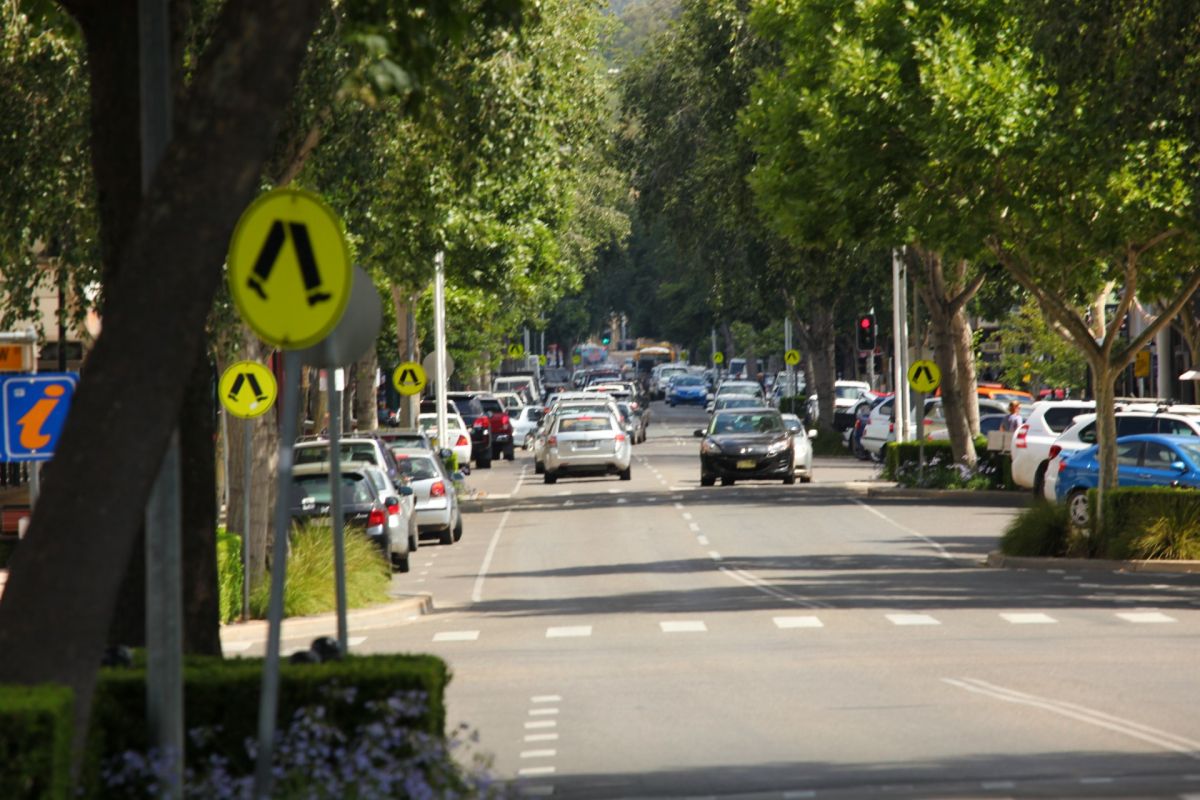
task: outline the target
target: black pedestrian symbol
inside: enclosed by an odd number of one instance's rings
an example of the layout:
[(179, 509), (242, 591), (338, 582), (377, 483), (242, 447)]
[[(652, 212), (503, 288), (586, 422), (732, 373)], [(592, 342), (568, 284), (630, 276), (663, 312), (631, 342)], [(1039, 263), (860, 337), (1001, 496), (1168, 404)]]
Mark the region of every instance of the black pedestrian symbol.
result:
[(249, 383), (251, 389), (255, 394), (257, 401), (262, 402), (267, 400), (267, 396), (263, 392), (259, 383), (255, 375), (250, 372), (243, 372), (238, 374), (232, 386), (228, 395), (230, 400), (236, 402), (239, 394), (245, 383)]
[[(913, 379), (913, 383), (922, 385), (931, 384), (935, 382), (932, 374), (927, 365), (921, 363), (914, 373)], [(922, 375), (924, 375), (924, 381), (920, 380)]]
[[(333, 299), (329, 292), (321, 291), (322, 281), (314, 255), (307, 227), (303, 222), (288, 222), (287, 226), (290, 231), (306, 292), (308, 304), (312, 306)], [(264, 301), (268, 300), (264, 285), (269, 279), (282, 248), (286, 237), (284, 223), (280, 220), (275, 220), (272, 224), (255, 263), (252, 273), (247, 280), (247, 286), (258, 294)]]
[(422, 382), (418, 377), (414, 369), (410, 368), (405, 368), (401, 373), (397, 381), (400, 385), (409, 386), (419, 386)]

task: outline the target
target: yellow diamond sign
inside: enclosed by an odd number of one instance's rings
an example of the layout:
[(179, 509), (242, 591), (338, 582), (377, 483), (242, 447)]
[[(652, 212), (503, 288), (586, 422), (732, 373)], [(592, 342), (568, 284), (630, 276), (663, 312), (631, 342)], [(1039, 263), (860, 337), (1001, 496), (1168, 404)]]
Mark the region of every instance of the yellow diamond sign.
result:
[(227, 411), (235, 416), (248, 419), (265, 414), (273, 405), (277, 396), (277, 384), (273, 373), (263, 365), (252, 361), (239, 361), (228, 367), (222, 375), (218, 388), (220, 400)]
[(263, 341), (283, 349), (303, 349), (319, 342), (336, 327), (348, 303), (352, 282), (351, 264), (340, 220), (315, 194), (293, 189), (276, 189), (261, 196), (250, 205), (239, 220), (231, 240), (228, 258), (229, 289), (243, 318)]

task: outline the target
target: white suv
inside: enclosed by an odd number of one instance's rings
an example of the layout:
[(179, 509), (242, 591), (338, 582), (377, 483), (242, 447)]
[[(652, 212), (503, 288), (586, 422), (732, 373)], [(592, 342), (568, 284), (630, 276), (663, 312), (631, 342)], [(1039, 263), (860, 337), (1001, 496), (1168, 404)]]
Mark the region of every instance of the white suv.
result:
[(1059, 435), (1069, 427), (1077, 416), (1095, 411), (1095, 401), (1064, 400), (1060, 401), (1039, 401), (1034, 403), (1025, 423), (1020, 426), (1014, 434), (1011, 446), (1013, 480), (1018, 486), (1033, 490), (1035, 495), (1042, 495), (1044, 475), (1049, 464), (1049, 451)]
[[(1116, 430), (1118, 437), (1127, 435), (1157, 433), (1169, 435), (1200, 436), (1200, 413), (1158, 413), (1151, 411), (1130, 411), (1116, 413)], [(1056, 439), (1049, 452), (1049, 462), (1044, 474), (1042, 495), (1051, 502), (1056, 502), (1056, 487), (1061, 454), (1070, 454), (1091, 446), (1097, 442), (1097, 436), (1094, 413), (1079, 416), (1073, 424)]]

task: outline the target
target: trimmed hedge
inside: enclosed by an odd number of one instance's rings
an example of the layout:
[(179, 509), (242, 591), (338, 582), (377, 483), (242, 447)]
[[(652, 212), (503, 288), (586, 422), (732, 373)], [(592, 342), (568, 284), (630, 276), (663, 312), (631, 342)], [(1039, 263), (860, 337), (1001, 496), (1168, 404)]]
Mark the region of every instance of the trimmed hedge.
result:
[[(1137, 540), (1146, 534), (1151, 526), (1160, 520), (1183, 520), (1200, 516), (1200, 490), (1168, 487), (1119, 487), (1106, 492), (1104, 496), (1103, 530), (1091, 535), (1089, 541), (1089, 555), (1098, 558), (1121, 560), (1146, 557), (1137, 549)], [(1094, 489), (1089, 491), (1089, 503), (1094, 518), (1097, 493)]]
[(67, 687), (47, 684), (38, 686), (0, 685), (0, 796), (8, 800), (40, 799), (65, 800), (69, 796), (73, 710), (73, 692)]
[[(368, 702), (386, 700), (399, 692), (420, 691), (427, 697), (427, 713), (412, 726), (437, 737), (445, 736), (445, 689), (450, 677), (446, 663), (434, 656), (418, 655), (353, 656), (319, 664), (281, 664), (278, 725), (286, 725), (300, 708), (317, 705), (325, 707), (328, 722), (349, 732), (364, 719)], [(204, 750), (223, 754), (235, 769), (253, 771), (244, 741), (256, 738), (263, 659), (223, 659), (215, 657), (188, 657), (185, 666), (185, 719), (188, 730), (207, 729), (211, 734)], [(87, 797), (104, 797), (98, 773), (104, 762), (127, 751), (143, 753), (149, 749), (145, 719), (145, 670), (138, 667), (102, 669), (95, 697), (83, 785), (88, 787)], [(335, 691), (354, 688), (352, 699)]]

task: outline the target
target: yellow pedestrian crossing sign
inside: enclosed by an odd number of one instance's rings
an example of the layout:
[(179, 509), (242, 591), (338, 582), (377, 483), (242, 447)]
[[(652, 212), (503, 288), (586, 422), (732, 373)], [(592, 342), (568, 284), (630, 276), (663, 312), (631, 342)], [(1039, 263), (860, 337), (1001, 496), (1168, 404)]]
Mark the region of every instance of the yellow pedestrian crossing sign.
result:
[(419, 394), (427, 383), (427, 375), (422, 365), (415, 362), (406, 362), (399, 365), (393, 373), (393, 386), (404, 396)]
[(800, 362), (800, 354), (798, 350), (794, 349), (790, 349), (785, 352), (784, 362), (790, 366), (797, 366)]
[(545, 354), (538, 355), (538, 362), (540, 366), (546, 366), (547, 362), (547, 358)]
[(223, 373), (218, 386), (219, 397), (223, 405), (228, 412), (239, 418), (254, 418), (267, 412), (273, 405), (277, 396), (277, 384), (273, 373), (263, 365), (252, 361), (239, 361), (229, 366)]
[(908, 380), (913, 390), (925, 394), (933, 393), (940, 384), (940, 370), (934, 362), (929, 360), (919, 360), (912, 363), (907, 374)]
[(318, 343), (336, 327), (350, 298), (353, 271), (340, 220), (317, 195), (294, 189), (277, 189), (260, 196), (248, 207), (239, 220), (230, 243), (227, 275), (231, 293), (242, 317), (262, 340), (281, 349), (302, 349)]
[(572, 364), (578, 365), (581, 363), (582, 359), (581, 355), (578, 353), (572, 354)]
[(525, 352), (524, 346), (520, 343), (511, 343), (507, 349), (508, 357), (512, 359), (518, 359), (523, 357)]
[(722, 352), (718, 351), (713, 354), (713, 363), (717, 365), (723, 364), (724, 360), (724, 356)]

